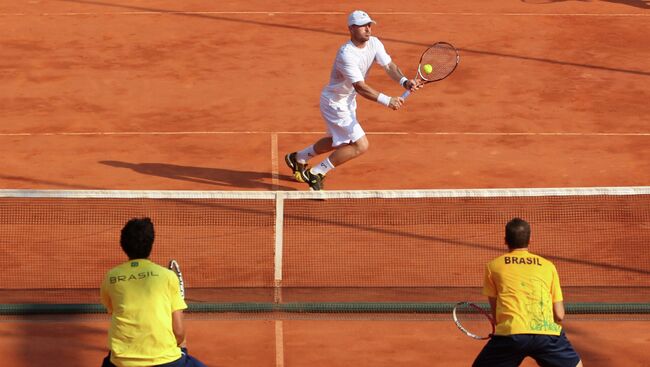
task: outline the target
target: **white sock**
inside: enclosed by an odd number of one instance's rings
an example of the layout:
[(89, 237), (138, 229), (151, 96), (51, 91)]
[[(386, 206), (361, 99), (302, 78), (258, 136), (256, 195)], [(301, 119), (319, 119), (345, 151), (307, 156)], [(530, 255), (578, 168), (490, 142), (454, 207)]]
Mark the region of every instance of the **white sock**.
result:
[(331, 169), (335, 168), (334, 166), (329, 159), (330, 158), (327, 158), (324, 160), (319, 164), (311, 168), (311, 172), (315, 174), (319, 174), (326, 175)]
[(300, 163), (305, 163), (309, 160), (317, 155), (314, 149), (314, 145), (311, 145), (302, 150), (297, 152), (296, 156), (296, 160)]

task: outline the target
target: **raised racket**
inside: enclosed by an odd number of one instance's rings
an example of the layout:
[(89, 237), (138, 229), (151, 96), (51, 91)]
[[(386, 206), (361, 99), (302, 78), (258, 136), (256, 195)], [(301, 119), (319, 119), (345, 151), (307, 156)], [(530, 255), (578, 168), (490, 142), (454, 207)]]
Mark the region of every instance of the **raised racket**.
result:
[[(460, 56), (456, 48), (448, 42), (436, 42), (423, 53), (420, 59), (416, 75), (415, 80), (423, 84), (440, 81), (446, 78), (453, 73), (460, 61)], [(406, 90), (401, 97), (405, 99), (411, 94), (410, 90)]]
[(185, 297), (185, 293), (183, 276), (179, 265), (177, 261), (175, 260), (170, 260), (168, 268), (171, 270), (176, 274), (179, 280), (179, 285), (181, 297), (184, 299)]
[(454, 306), (452, 314), (455, 323), (459, 330), (474, 339), (483, 340), (491, 338), (495, 330), (494, 322), (491, 315), (481, 307), (471, 302), (459, 302)]

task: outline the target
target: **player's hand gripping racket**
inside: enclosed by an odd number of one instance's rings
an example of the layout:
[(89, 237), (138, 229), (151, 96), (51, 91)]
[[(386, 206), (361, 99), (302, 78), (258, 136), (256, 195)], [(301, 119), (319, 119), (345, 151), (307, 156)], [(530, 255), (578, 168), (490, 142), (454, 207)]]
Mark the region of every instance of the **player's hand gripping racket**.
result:
[[(422, 54), (415, 79), (417, 83), (424, 84), (443, 80), (453, 73), (460, 61), (460, 56), (456, 48), (448, 42), (436, 42)], [(402, 94), (402, 99), (405, 99), (411, 94), (409, 89)]]
[(453, 319), (457, 327), (465, 334), (475, 339), (483, 340), (491, 338), (495, 330), (494, 322), (491, 315), (481, 307), (471, 302), (458, 302), (453, 309)]
[(184, 281), (180, 267), (177, 261), (175, 260), (170, 260), (168, 268), (174, 272), (175, 272), (178, 277), (179, 281), (179, 285), (181, 297), (184, 299), (185, 297)]

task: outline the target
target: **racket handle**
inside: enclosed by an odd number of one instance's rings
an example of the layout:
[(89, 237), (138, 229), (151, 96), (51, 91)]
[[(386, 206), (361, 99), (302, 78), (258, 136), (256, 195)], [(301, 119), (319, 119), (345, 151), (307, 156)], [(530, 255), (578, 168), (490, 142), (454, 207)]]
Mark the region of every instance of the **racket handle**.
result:
[(402, 95), (401, 97), (402, 99), (406, 99), (411, 93), (410, 90), (406, 90)]
[(180, 294), (183, 299), (185, 298), (185, 290), (183, 276), (181, 272), (180, 267), (177, 261), (172, 259), (169, 263), (168, 268), (174, 272), (177, 276), (179, 281), (179, 288)]

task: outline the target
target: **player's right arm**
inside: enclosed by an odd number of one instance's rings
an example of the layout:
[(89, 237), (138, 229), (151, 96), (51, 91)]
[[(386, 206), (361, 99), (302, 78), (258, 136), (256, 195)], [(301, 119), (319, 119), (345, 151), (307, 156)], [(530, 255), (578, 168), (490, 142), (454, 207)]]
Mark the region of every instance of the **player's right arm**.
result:
[(492, 273), (490, 269), (490, 263), (485, 267), (484, 274), (483, 288), (482, 291), (483, 295), (487, 296), (490, 306), (490, 312), (492, 319), (496, 324), (497, 317), (496, 319), (497, 299), (498, 294), (497, 291), (496, 286), (493, 281), (491, 275)]
[(563, 301), (561, 301), (553, 303), (553, 307), (554, 321), (557, 323), (561, 323), (563, 320), (565, 315), (565, 311), (563, 303)]
[(107, 310), (108, 314), (112, 314), (112, 303), (109, 292), (108, 291), (108, 277), (106, 276), (103, 281), (100, 288), (100, 296), (101, 302), (105, 307)]
[[(378, 102), (378, 98), (381, 93), (376, 90), (365, 83), (366, 82), (362, 80), (357, 82), (353, 83), (353, 87), (359, 95), (374, 102)], [(387, 107), (397, 111), (403, 104), (403, 100), (399, 97), (390, 97), (390, 101)]]
[(402, 84), (400, 83), (403, 87), (411, 92), (414, 92), (420, 88), (424, 86), (424, 84), (416, 78), (414, 79), (409, 79), (406, 77), (395, 63), (391, 61), (388, 65), (384, 66), (384, 69), (389, 76), (394, 80), (400, 82), (404, 78), (407, 80)]
[(563, 295), (557, 270), (553, 264), (551, 264), (552, 268), (552, 281), (550, 289), (551, 297), (553, 303), (553, 307), (554, 321), (557, 323), (561, 323), (565, 315), (565, 311), (563, 303)]

